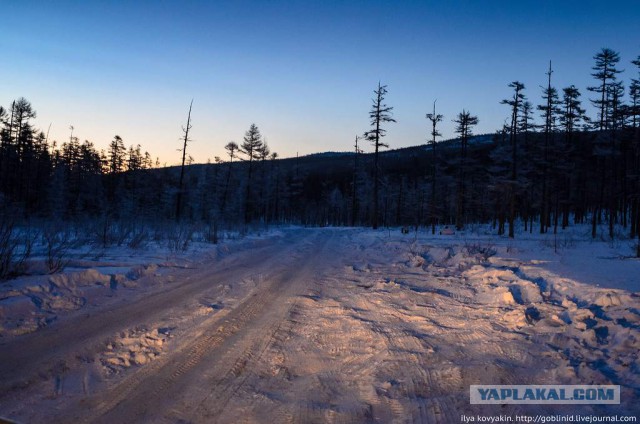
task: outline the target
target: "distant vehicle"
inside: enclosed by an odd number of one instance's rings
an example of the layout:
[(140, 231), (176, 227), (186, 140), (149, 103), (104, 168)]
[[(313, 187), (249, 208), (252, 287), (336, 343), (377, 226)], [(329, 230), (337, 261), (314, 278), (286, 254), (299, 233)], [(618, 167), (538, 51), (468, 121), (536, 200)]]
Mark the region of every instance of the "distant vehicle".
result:
[(439, 234), (442, 235), (454, 235), (455, 233), (454, 229), (450, 227), (447, 225), (446, 225), (440, 230)]

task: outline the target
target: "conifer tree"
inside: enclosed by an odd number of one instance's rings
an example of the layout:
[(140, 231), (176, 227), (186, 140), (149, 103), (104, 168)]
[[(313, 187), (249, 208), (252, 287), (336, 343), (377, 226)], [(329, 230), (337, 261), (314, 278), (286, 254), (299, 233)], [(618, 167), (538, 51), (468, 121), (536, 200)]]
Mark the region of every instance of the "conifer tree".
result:
[(611, 85), (616, 82), (617, 76), (621, 71), (615, 68), (620, 60), (620, 54), (608, 48), (603, 48), (593, 57), (596, 63), (592, 69), (595, 72), (591, 74), (598, 82), (597, 86), (588, 87), (589, 91), (596, 93), (597, 97), (591, 100), (592, 104), (599, 110), (599, 117), (597, 129), (601, 131), (609, 129), (611, 121)]
[(220, 206), (220, 213), (224, 214), (227, 203), (227, 199), (230, 182), (231, 178), (232, 168), (233, 161), (240, 147), (235, 142), (231, 141), (225, 146), (225, 150), (227, 150), (229, 157), (229, 161), (227, 167), (227, 174), (226, 176), (222, 199)]
[(616, 68), (620, 60), (620, 54), (608, 48), (603, 48), (594, 56), (595, 64), (592, 68), (592, 75), (598, 84), (587, 89), (597, 95), (591, 102), (598, 110), (598, 120), (595, 127), (599, 132), (597, 139), (598, 148), (595, 155), (597, 161), (596, 172), (599, 172), (599, 201), (593, 205), (592, 224), (592, 237), (595, 238), (597, 234), (597, 225), (606, 206), (605, 196), (611, 198), (610, 193), (606, 193), (607, 174), (612, 168), (608, 162), (613, 159), (615, 152), (615, 138), (613, 133), (606, 131), (612, 129), (614, 122), (614, 104), (612, 96), (615, 92), (614, 86), (617, 81), (617, 76), (621, 71)]
[(261, 151), (263, 144), (262, 136), (257, 126), (252, 123), (250, 127), (246, 132), (242, 143), (238, 151), (242, 153), (247, 157), (245, 159), (248, 163), (247, 180), (245, 202), (245, 208), (244, 213), (245, 223), (249, 223), (252, 219), (253, 207), (252, 190), (254, 161), (259, 160)]
[(464, 221), (466, 193), (465, 194), (466, 182), (465, 180), (466, 176), (468, 139), (472, 134), (472, 128), (479, 123), (478, 116), (473, 116), (469, 111), (463, 110), (453, 121), (456, 125), (455, 131), (460, 137), (460, 154), (458, 175), (456, 211), (456, 228), (459, 230), (463, 229)]
[(544, 141), (541, 168), (542, 168), (542, 203), (540, 219), (540, 234), (546, 233), (548, 226), (550, 226), (550, 202), (549, 197), (550, 188), (549, 169), (554, 167), (550, 163), (551, 158), (550, 153), (554, 139), (553, 139), (555, 131), (556, 118), (559, 112), (559, 96), (556, 88), (551, 85), (551, 76), (553, 72), (550, 60), (547, 75), (547, 85), (543, 90), (542, 98), (546, 103), (538, 106), (538, 110), (542, 112), (541, 116), (544, 121), (543, 129), (544, 135)]
[(388, 92), (387, 87), (379, 82), (378, 87), (374, 92), (374, 97), (372, 100), (372, 107), (369, 113), (370, 122), (372, 129), (364, 133), (364, 138), (371, 142), (374, 147), (374, 157), (373, 180), (374, 185), (373, 194), (372, 228), (377, 230), (379, 219), (379, 195), (380, 181), (379, 158), (379, 152), (381, 148), (388, 147), (388, 145), (382, 142), (382, 138), (386, 135), (386, 130), (382, 127), (385, 123), (397, 121), (392, 118), (392, 113), (393, 107), (387, 106), (384, 102), (385, 97)]
[(516, 197), (517, 175), (518, 168), (517, 163), (517, 138), (519, 114), (521, 108), (521, 104), (525, 101), (525, 97), (522, 92), (525, 88), (524, 84), (518, 81), (514, 81), (508, 85), (515, 90), (512, 99), (505, 99), (500, 103), (509, 105), (511, 109), (510, 140), (511, 152), (512, 157), (511, 162), (510, 188), (509, 197), (509, 237), (514, 239), (514, 225), (516, 209)]

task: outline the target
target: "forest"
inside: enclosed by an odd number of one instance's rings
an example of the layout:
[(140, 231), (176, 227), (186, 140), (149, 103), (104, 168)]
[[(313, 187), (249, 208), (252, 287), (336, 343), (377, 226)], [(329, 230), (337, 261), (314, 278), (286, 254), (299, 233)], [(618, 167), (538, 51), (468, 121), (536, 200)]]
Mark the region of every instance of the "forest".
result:
[[(590, 224), (592, 239), (639, 238), (637, 252), (640, 257), (640, 57), (629, 62), (631, 78), (625, 83), (620, 55), (607, 47), (595, 53), (592, 70), (593, 84), (585, 94), (573, 85), (559, 89), (554, 86), (551, 62), (540, 93), (530, 91), (518, 80), (505, 85), (505, 125), (492, 134), (474, 135), (473, 130), (482, 117), (477, 111), (462, 110), (453, 120), (458, 138), (442, 141), (438, 125), (445, 117), (438, 113), (436, 101), (425, 112), (425, 145), (385, 151), (384, 135), (394, 127), (393, 107), (386, 104), (387, 86), (378, 83), (369, 114), (371, 128), (353, 136), (354, 144), (341, 153), (330, 152), (282, 159), (268, 147), (257, 125), (251, 124), (240, 143), (229, 142), (225, 147), (227, 156), (206, 164), (192, 164), (188, 153), (190, 114), (182, 138), (182, 166), (162, 167), (149, 153), (115, 135), (105, 150), (99, 150), (93, 142), (75, 137), (71, 126), (69, 140), (49, 140), (46, 132), (33, 126), (37, 109), (22, 97), (0, 108), (0, 259), (0, 277), (16, 272), (16, 258), (29, 253), (29, 237), (58, 238), (61, 231), (76, 231), (103, 245), (138, 242), (147, 237), (161, 237), (160, 232), (188, 230), (187, 239), (197, 230), (215, 244), (220, 229), (246, 230), (251, 227), (284, 224), (322, 226), (423, 227), (434, 233), (439, 225), (451, 225), (460, 230), (473, 223), (492, 223), (497, 234), (516, 238), (516, 225), (528, 232), (554, 233), (575, 223)], [(588, 117), (585, 106), (590, 102), (594, 114)], [(528, 99), (539, 95), (538, 105)]]

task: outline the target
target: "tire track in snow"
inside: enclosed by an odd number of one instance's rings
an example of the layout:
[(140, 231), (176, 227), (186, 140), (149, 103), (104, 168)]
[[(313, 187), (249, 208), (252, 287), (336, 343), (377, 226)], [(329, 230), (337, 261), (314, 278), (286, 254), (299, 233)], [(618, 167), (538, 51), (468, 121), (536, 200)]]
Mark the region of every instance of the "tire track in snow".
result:
[[(163, 362), (142, 368), (111, 390), (108, 396), (92, 406), (90, 414), (91, 421), (108, 422), (118, 421), (124, 418), (135, 420), (162, 419), (162, 410), (167, 408), (165, 399), (169, 393), (176, 393), (184, 400), (179, 388), (189, 390), (189, 381), (202, 369), (206, 373), (217, 375), (215, 389), (204, 394), (201, 390), (197, 394), (201, 400), (195, 416), (196, 421), (217, 416), (250, 375), (253, 365), (271, 343), (284, 314), (273, 313), (269, 310), (281, 311), (283, 306), (288, 308), (286, 300), (289, 295), (299, 291), (312, 275), (313, 264), (304, 258), (310, 247), (323, 247), (328, 243), (328, 239), (321, 240), (322, 246), (315, 246), (306, 241), (297, 245), (290, 246), (279, 254), (292, 257), (294, 263), (266, 274), (266, 283), (219, 322), (213, 317), (201, 327), (212, 327), (187, 346), (174, 353)], [(184, 415), (185, 409), (180, 404), (173, 415)], [(247, 340), (247, 336), (256, 337), (258, 331), (260, 337), (254, 341)], [(267, 319), (268, 325), (260, 325), (262, 319)], [(228, 354), (223, 351), (226, 346), (229, 350)], [(191, 406), (198, 407), (190, 400)], [(317, 231), (314, 238), (319, 238)]]
[[(227, 281), (241, 274), (251, 275), (256, 272), (242, 263), (246, 258), (247, 252), (241, 252), (237, 255), (223, 259), (221, 263), (211, 262), (199, 263), (197, 269), (177, 269), (171, 275), (177, 283), (166, 283), (163, 288), (147, 294), (134, 292), (135, 300), (130, 302), (113, 304), (88, 315), (81, 313), (63, 317), (56, 323), (39, 331), (6, 341), (2, 341), (1, 345), (3, 361), (0, 361), (0, 401), (3, 392), (7, 393), (15, 386), (23, 387), (41, 380), (41, 374), (55, 376), (56, 363), (70, 366), (69, 351), (74, 350), (74, 356), (86, 356), (99, 349), (105, 339), (138, 324), (156, 320), (184, 299), (191, 299), (199, 293), (217, 288), (211, 281)], [(258, 264), (259, 269), (281, 252), (271, 246), (267, 245), (257, 248), (265, 260)], [(276, 245), (286, 245), (291, 240), (277, 240)], [(217, 268), (213, 271), (209, 268), (212, 264)]]

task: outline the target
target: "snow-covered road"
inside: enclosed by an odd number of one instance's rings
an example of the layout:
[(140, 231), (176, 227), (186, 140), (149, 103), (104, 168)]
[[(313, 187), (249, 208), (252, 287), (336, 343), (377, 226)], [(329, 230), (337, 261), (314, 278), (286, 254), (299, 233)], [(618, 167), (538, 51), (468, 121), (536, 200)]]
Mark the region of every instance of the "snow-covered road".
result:
[[(637, 413), (640, 396), (640, 298), (632, 292), (588, 286), (550, 272), (540, 263), (507, 256), (504, 249), (482, 242), (354, 229), (297, 229), (283, 230), (265, 238), (239, 244), (222, 256), (202, 255), (185, 266), (142, 275), (136, 288), (122, 288), (112, 296), (60, 315), (55, 322), (28, 334), (0, 337), (0, 415), (25, 422), (441, 422), (460, 422), (460, 414), (582, 413)], [(469, 405), (470, 384), (621, 384), (622, 406), (583, 406)]]

